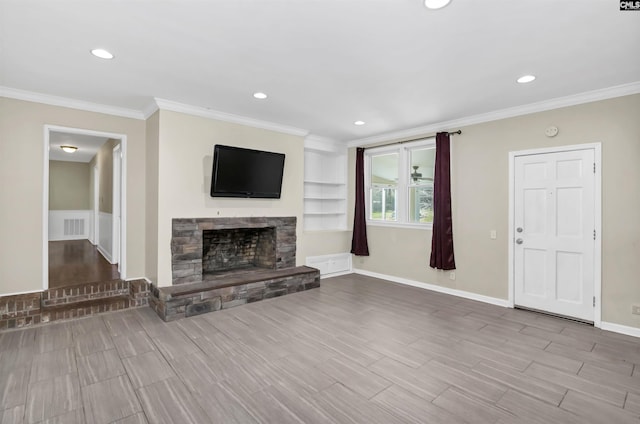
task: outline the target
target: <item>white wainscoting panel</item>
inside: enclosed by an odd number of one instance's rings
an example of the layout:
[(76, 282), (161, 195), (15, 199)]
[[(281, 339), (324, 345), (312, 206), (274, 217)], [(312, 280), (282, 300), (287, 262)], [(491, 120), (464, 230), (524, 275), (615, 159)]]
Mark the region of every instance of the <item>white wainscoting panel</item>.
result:
[(99, 219), (99, 226), (98, 237), (99, 237), (97, 249), (105, 258), (108, 262), (113, 264), (112, 257), (112, 214), (103, 212), (99, 212), (98, 221)]
[(352, 268), (351, 257), (351, 253), (338, 253), (340, 254), (335, 254), (316, 256), (306, 258), (306, 265), (318, 269), (322, 277), (327, 278), (351, 273)]
[(48, 231), (48, 241), (75, 240), (88, 239), (91, 226), (91, 210), (49, 210)]

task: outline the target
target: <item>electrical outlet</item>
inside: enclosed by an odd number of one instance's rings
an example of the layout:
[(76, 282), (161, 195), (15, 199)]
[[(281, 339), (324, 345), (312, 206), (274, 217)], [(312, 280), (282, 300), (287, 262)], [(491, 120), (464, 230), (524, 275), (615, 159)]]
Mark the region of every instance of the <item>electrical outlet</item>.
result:
[(640, 305), (632, 305), (632, 314), (639, 315), (640, 315)]
[(449, 276), (450, 280), (455, 280), (456, 276), (455, 272), (451, 271), (453, 272), (450, 272)]
[(497, 237), (497, 231), (495, 230), (491, 230), (490, 233), (490, 239), (494, 239), (494, 241)]

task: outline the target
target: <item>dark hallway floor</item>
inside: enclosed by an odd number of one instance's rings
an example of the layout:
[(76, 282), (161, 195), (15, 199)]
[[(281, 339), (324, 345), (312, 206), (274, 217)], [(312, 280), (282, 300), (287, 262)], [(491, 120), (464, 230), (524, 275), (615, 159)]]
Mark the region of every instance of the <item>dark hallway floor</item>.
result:
[(49, 242), (49, 288), (54, 288), (77, 284), (116, 279), (120, 278), (117, 265), (111, 265), (88, 240), (69, 240), (67, 241), (57, 241)]

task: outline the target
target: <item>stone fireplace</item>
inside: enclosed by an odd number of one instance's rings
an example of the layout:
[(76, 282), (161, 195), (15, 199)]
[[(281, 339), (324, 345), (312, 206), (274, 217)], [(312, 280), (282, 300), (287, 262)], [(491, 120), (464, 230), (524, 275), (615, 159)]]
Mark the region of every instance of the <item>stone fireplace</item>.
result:
[(171, 247), (172, 259), (172, 286), (162, 287), (152, 286), (148, 303), (165, 322), (193, 316), (320, 287), (320, 274), (317, 269), (304, 266), (296, 266), (296, 217), (246, 217), (242, 218), (195, 218), (173, 219)]
[(295, 267), (296, 257), (296, 217), (244, 217), (242, 218), (197, 218), (189, 219), (181, 218), (172, 220), (172, 239), (171, 243), (172, 259), (172, 285), (203, 281), (229, 274), (269, 269), (274, 270)]

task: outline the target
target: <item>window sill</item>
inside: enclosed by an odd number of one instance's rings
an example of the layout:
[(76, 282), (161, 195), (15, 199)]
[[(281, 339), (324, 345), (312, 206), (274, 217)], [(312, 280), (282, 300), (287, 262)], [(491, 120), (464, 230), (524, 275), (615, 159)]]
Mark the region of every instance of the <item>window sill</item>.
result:
[(408, 228), (424, 230), (432, 230), (434, 224), (430, 223), (421, 224), (415, 223), (406, 223), (383, 221), (379, 221), (367, 220), (366, 222), (367, 226), (385, 227), (400, 228)]

